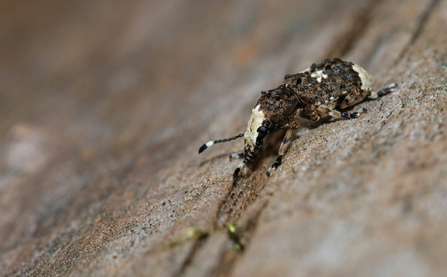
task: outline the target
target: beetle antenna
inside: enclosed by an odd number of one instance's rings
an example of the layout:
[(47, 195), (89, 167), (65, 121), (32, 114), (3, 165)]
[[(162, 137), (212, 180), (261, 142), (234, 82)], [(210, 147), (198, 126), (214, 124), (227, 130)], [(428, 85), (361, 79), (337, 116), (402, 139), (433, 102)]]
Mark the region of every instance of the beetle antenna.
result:
[(240, 134), (230, 138), (217, 140), (206, 142), (208, 143), (203, 144), (200, 148), (198, 152), (199, 154), (201, 153), (208, 148), (213, 145), (217, 143), (222, 143), (238, 139), (239, 138), (244, 136), (244, 133), (243, 133), (241, 134)]

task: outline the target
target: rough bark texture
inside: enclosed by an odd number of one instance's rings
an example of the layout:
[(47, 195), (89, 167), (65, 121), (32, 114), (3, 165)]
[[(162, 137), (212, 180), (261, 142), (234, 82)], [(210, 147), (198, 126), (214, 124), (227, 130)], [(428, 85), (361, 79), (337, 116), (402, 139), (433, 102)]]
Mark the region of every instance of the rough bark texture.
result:
[[(3, 275), (138, 276), (440, 276), (447, 272), (447, 100), (447, 0), (411, 0), (219, 1), (49, 1), (2, 1), (0, 11), (0, 270)], [(368, 108), (368, 113), (355, 120), (331, 120), (316, 124), (306, 124), (296, 133), (279, 169), (268, 179), (264, 173), (275, 159), (282, 133), (270, 136), (257, 165), (234, 185), (230, 176), (238, 162), (228, 160), (228, 154), (242, 150), (242, 141), (217, 145), (198, 156), (198, 146), (211, 139), (226, 138), (245, 131), (247, 120), (261, 90), (277, 87), (286, 73), (295, 73), (323, 60), (337, 56), (359, 64), (373, 74), (376, 91), (394, 81), (400, 85), (395, 92), (380, 99), (359, 104), (353, 109)]]

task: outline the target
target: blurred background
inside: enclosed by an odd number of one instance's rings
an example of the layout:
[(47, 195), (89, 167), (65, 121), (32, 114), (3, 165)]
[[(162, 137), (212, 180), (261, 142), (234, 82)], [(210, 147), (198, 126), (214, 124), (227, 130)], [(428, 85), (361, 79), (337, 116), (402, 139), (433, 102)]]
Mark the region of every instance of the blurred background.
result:
[[(0, 272), (9, 275), (71, 274), (76, 275), (125, 275), (129, 272), (139, 275), (179, 276), (184, 274), (209, 276), (217, 273), (228, 274), (238, 256), (225, 234), (219, 247), (221, 256), (203, 254), (203, 264), (216, 265), (205, 270), (199, 266), (187, 271), (200, 244), (188, 243), (169, 250), (160, 246), (182, 237), (184, 229), (192, 227), (202, 230), (214, 230), (226, 222), (237, 221), (246, 208), (260, 195), (265, 184), (264, 167), (271, 162), (272, 156), (248, 182), (255, 185), (237, 189), (249, 191), (231, 210), (222, 203), (233, 190), (228, 179), (235, 165), (226, 159), (228, 154), (241, 149), (241, 144), (224, 145), (218, 150), (198, 159), (197, 148), (207, 140), (229, 137), (244, 131), (252, 108), (262, 90), (276, 87), (287, 73), (295, 73), (327, 58), (341, 57), (359, 64), (376, 76), (374, 87), (382, 87), (393, 81), (410, 86), (405, 69), (438, 68), (435, 62), (419, 62), (408, 53), (431, 21), (431, 12), (443, 13), (446, 1), (393, 1), (389, 0), (241, 1), (59, 1), (53, 0), (31, 1), (0, 1)], [(436, 46), (441, 35), (428, 38), (433, 48), (426, 51), (412, 50), (415, 54), (438, 61), (444, 59), (442, 48)], [(303, 266), (311, 269), (329, 261), (324, 258)], [(403, 267), (414, 262), (411, 256), (402, 263)], [(292, 182), (296, 179), (295, 171), (288, 171)], [(258, 271), (255, 265), (248, 274)]]
[[(239, 115), (234, 114), (238, 107), (244, 106), (249, 112), (241, 114), (247, 118), (259, 90), (275, 86), (285, 73), (298, 71), (330, 56), (339, 56), (347, 51), (359, 19), (367, 12), (369, 1), (332, 1), (229, 1), (222, 3), (210, 3), (206, 1), (190, 1), (163, 3), (155, 1), (105, 1), (66, 3), (58, 1), (25, 1), (1, 3), (1, 43), (0, 70), (1, 106), (0, 137), (3, 147), (2, 167), (35, 167), (27, 164), (44, 164), (45, 154), (41, 153), (33, 158), (24, 156), (22, 161), (12, 165), (6, 149), (7, 141), (21, 136), (43, 136), (51, 148), (61, 147), (66, 151), (76, 150), (89, 157), (103, 155), (119, 158), (140, 147), (145, 147), (161, 136), (160, 143), (177, 137), (176, 146), (167, 147), (164, 158), (172, 156), (174, 151), (188, 147), (188, 141), (203, 131), (202, 127), (221, 115), (216, 113), (216, 106), (225, 111), (224, 122), (233, 122)], [(245, 124), (245, 118), (238, 123)]]

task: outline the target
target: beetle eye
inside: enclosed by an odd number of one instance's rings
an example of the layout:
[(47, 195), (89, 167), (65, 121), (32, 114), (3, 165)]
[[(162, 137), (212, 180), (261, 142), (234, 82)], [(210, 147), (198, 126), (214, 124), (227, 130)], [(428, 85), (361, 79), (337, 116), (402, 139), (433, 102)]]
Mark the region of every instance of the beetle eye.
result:
[(263, 126), (262, 126), (258, 128), (257, 131), (259, 133), (263, 135), (267, 135), (267, 128)]

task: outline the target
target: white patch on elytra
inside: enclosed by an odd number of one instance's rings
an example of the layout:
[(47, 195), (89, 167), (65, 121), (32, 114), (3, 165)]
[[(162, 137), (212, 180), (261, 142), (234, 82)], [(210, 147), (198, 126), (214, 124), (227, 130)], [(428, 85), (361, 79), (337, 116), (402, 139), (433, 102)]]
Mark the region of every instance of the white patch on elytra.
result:
[(323, 73), (325, 72), (322, 70), (318, 70), (320, 71), (316, 71), (310, 75), (312, 76), (310, 77), (317, 78), (317, 81), (320, 82), (321, 82), (322, 78), (326, 78), (325, 79), (329, 76)]
[[(311, 77), (313, 78), (317, 78), (317, 81), (320, 82), (323, 78), (325, 79), (329, 76), (323, 73), (325, 72), (323, 70), (319, 70), (317, 71), (316, 71), (312, 73), (311, 72)], [(304, 70), (299, 73), (310, 72), (310, 68), (308, 68)]]
[(359, 66), (355, 64), (353, 64), (352, 67), (352, 69), (358, 73), (362, 83), (361, 89), (369, 91), (373, 90), (372, 89), (372, 77), (366, 70)]
[(257, 129), (262, 126), (262, 123), (265, 119), (265, 115), (262, 110), (261, 112), (260, 105), (257, 105), (252, 111), (252, 113), (247, 126), (247, 130), (244, 135), (245, 148), (246, 147), (248, 146), (251, 150), (254, 149), (258, 135)]

